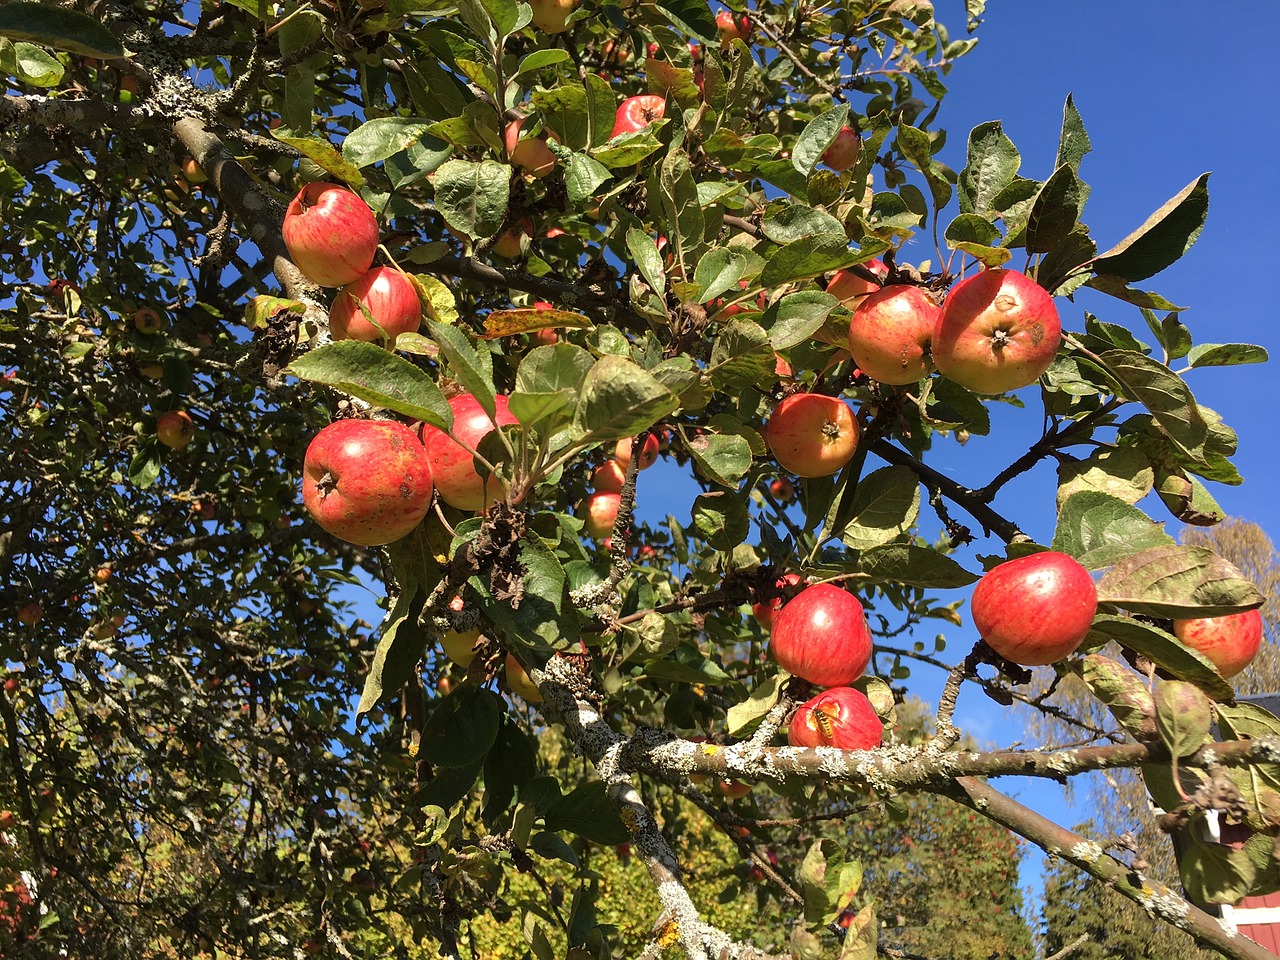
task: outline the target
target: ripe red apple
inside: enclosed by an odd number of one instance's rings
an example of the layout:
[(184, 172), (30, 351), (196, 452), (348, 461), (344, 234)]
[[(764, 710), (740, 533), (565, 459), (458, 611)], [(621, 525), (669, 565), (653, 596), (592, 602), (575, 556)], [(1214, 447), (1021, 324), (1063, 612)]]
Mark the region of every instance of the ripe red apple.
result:
[(1253, 660), (1263, 640), (1263, 620), (1259, 610), (1255, 609), (1239, 613), (1216, 617), (1179, 620), (1173, 622), (1174, 634), (1181, 642), (1197, 651), (1210, 661), (1224, 678), (1229, 678), (1239, 673)]
[(591, 478), (592, 487), (597, 491), (604, 492), (621, 493), (625, 480), (625, 469), (619, 460), (611, 459), (593, 471)]
[(450, 630), (441, 636), (441, 645), (446, 655), (454, 664), (466, 668), (470, 666), (474, 658), (474, 648), (481, 635), (479, 629), (473, 629), (465, 631)]
[(655, 120), (663, 118), (667, 101), (659, 95), (646, 94), (634, 96), (624, 99), (617, 111), (615, 124), (610, 137), (616, 137), (622, 134), (638, 131), (648, 126)]
[(929, 360), (929, 344), (941, 310), (921, 287), (906, 285), (890, 285), (868, 295), (855, 310), (849, 329), (849, 348), (854, 360), (865, 374), (882, 383), (896, 385), (915, 383), (929, 374), (933, 368)]
[[(495, 424), (476, 398), (467, 393), (448, 400), (454, 416), (452, 436), (426, 423), (422, 428), (422, 438), (430, 464), (435, 487), (444, 503), (461, 510), (474, 511), (484, 509), (501, 498), (504, 492), (498, 478), (491, 476), (482, 479), (475, 465), (474, 454), (485, 437), (494, 430)], [(498, 426), (518, 423), (517, 418), (509, 412), (507, 397), (499, 395), (495, 401), (495, 419)]]
[(588, 496), (583, 502), (578, 512), (584, 523), (585, 533), (594, 539), (603, 539), (611, 535), (620, 506), (620, 494), (611, 492), (596, 492)]
[[(850, 307), (855, 307), (867, 296), (880, 290), (882, 285), (865, 279), (849, 269), (840, 269), (833, 275), (825, 291)], [(887, 277), (888, 270), (885, 264), (879, 259), (873, 259), (860, 265), (881, 278)]]
[(568, 31), (572, 26), (565, 21), (578, 7), (578, 0), (532, 0), (531, 4), (533, 25), (540, 31), (550, 34), (558, 34)]
[[(660, 443), (656, 434), (650, 433), (642, 447), (638, 469), (645, 470), (655, 464), (660, 452)], [(629, 437), (618, 440), (615, 446), (614, 456), (624, 472), (630, 464), (633, 438)]]
[(841, 129), (833, 141), (822, 154), (822, 162), (832, 169), (841, 172), (851, 169), (857, 164), (861, 151), (861, 140), (856, 130), (846, 124)]
[(821, 686), (846, 686), (861, 676), (872, 655), (872, 640), (861, 603), (851, 593), (831, 584), (817, 584), (807, 588), (773, 615), (770, 650), (777, 663), (793, 675)]
[(770, 494), (781, 504), (786, 504), (795, 499), (795, 487), (791, 480), (784, 478), (776, 478), (770, 482), (769, 487)]
[[(422, 314), (417, 291), (412, 282), (400, 271), (391, 267), (378, 266), (372, 268), (356, 280), (342, 288), (335, 298), (329, 312), (330, 330), (334, 340), (354, 339), (369, 342), (381, 342), (384, 336), (392, 344), (401, 333), (417, 332), (421, 324)], [(365, 314), (366, 310), (377, 326)]]
[(974, 626), (987, 644), (1005, 659), (1024, 666), (1051, 664), (1074, 652), (1089, 631), (1097, 606), (1096, 588), (1088, 572), (1073, 558), (1063, 553), (1048, 551), (1025, 556), (1002, 563), (985, 574), (973, 591), (971, 603)]
[(766, 426), (766, 439), (773, 456), (783, 468), (801, 477), (821, 477), (836, 473), (851, 460), (856, 450), (860, 429), (850, 407), (841, 399), (820, 394), (798, 393), (786, 398), (775, 407)]
[(752, 791), (751, 785), (739, 781), (735, 779), (725, 778), (716, 781), (716, 789), (724, 796), (731, 799), (738, 799), (748, 796)]
[(405, 536), (419, 524), (429, 510), (432, 497), (431, 469), (426, 452), (412, 429), (396, 421), (342, 420), (325, 427), (312, 440), (304, 456), (303, 503), (319, 525), (336, 537), (361, 546), (390, 543)]
[(170, 411), (158, 416), (156, 423), (156, 434), (158, 441), (170, 449), (179, 450), (188, 445), (195, 436), (196, 429), (191, 417), (184, 411)]
[(17, 618), (22, 625), (30, 626), (34, 626), (41, 620), (43, 613), (42, 605), (37, 602), (29, 602), (18, 609), (17, 614)]
[(860, 750), (871, 749), (880, 745), (883, 737), (883, 724), (868, 698), (858, 690), (850, 687), (834, 687), (810, 699), (799, 707), (789, 726), (788, 741), (791, 746), (800, 747), (832, 746), (845, 750)]
[(1059, 315), (1050, 295), (1032, 279), (1014, 270), (988, 269), (956, 284), (949, 292), (935, 328), (932, 345), (934, 363), (946, 377), (974, 392), (991, 394), (1015, 390), (1035, 382), (1050, 366), (1062, 340)]
[(316, 182), (305, 185), (288, 205), (282, 227), (283, 238), (291, 258), (305, 276), (321, 286), (339, 287), (354, 282), (370, 269), (379, 241), (378, 223), (368, 205), (353, 191), (333, 183)]
[(746, 14), (735, 16), (731, 10), (720, 10), (716, 17), (717, 30), (722, 46), (727, 46), (734, 40), (748, 41), (751, 30), (751, 20)]
[(504, 145), (511, 164), (522, 169), (536, 178), (546, 177), (555, 169), (556, 158), (542, 137), (532, 137), (521, 140), (520, 135), (523, 119), (510, 122), (505, 129), (504, 138)]
[(530, 334), (530, 340), (533, 346), (549, 346), (559, 342), (559, 336), (555, 329), (549, 328), (536, 331)]
[(134, 327), (140, 333), (147, 335), (159, 333), (163, 328), (163, 319), (158, 312), (150, 308), (141, 308), (134, 313), (133, 318)]
[(543, 697), (525, 669), (515, 658), (512, 654), (508, 653), (505, 660), (505, 676), (508, 688), (527, 702), (531, 704), (542, 703)]
[(20, 680), (16, 677), (9, 677), (4, 680), (3, 687), (4, 692), (12, 694), (17, 692), (20, 687)]
[(803, 578), (796, 573), (788, 573), (776, 579), (775, 586), (780, 595), (772, 597), (767, 601), (758, 602), (752, 605), (752, 612), (755, 618), (765, 630), (771, 630), (775, 614), (784, 606), (783, 594), (787, 593), (789, 587), (797, 586), (803, 582)]

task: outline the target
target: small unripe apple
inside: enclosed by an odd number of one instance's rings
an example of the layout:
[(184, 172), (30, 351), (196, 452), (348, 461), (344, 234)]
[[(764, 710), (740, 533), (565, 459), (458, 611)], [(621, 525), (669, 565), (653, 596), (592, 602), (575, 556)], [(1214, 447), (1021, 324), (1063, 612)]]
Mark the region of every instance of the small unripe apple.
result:
[(157, 334), (163, 329), (164, 323), (160, 314), (152, 308), (141, 308), (134, 313), (133, 318), (134, 327), (140, 333), (147, 335)]
[(932, 368), (929, 358), (929, 344), (941, 310), (921, 287), (907, 285), (891, 285), (868, 295), (855, 310), (849, 329), (849, 351), (862, 372), (878, 382), (891, 385), (913, 384), (930, 374)]
[(610, 492), (598, 492), (589, 495), (583, 502), (579, 510), (579, 516), (583, 521), (586, 534), (594, 539), (603, 539), (611, 535), (620, 506), (621, 494)]
[(522, 256), (525, 238), (532, 229), (532, 220), (523, 217), (518, 223), (510, 227), (500, 235), (491, 248), (494, 254), (507, 259), (517, 259)]
[(848, 687), (834, 687), (806, 701), (796, 712), (788, 729), (788, 741), (791, 746), (802, 747), (832, 746), (845, 750), (864, 750), (880, 746), (883, 736), (883, 724), (867, 697), (858, 690)]
[(766, 440), (775, 459), (783, 468), (801, 477), (819, 477), (835, 474), (853, 458), (861, 431), (849, 405), (839, 398), (811, 393), (797, 393), (786, 398), (775, 407), (766, 427)]
[(986, 573), (974, 589), (971, 604), (974, 625), (985, 642), (1004, 659), (1025, 666), (1045, 665), (1058, 661), (1074, 652), (1089, 632), (1097, 607), (1096, 588), (1087, 570), (1066, 553), (1046, 551), (1017, 558), (998, 565)]
[(626, 98), (618, 108), (611, 137), (616, 137), (622, 134), (639, 131), (665, 115), (666, 100), (659, 95), (644, 94)]
[(530, 4), (532, 11), (532, 23), (540, 31), (550, 34), (558, 34), (568, 31), (572, 27), (567, 21), (569, 17), (577, 8), (579, 0), (533, 0)]
[(479, 628), (474, 628), (466, 631), (448, 630), (441, 638), (441, 645), (447, 657), (454, 663), (464, 668), (469, 668), (475, 656), (474, 648), (481, 635)]
[(805, 589), (773, 615), (770, 650), (777, 663), (793, 675), (821, 686), (846, 686), (861, 676), (871, 657), (873, 643), (861, 603), (851, 593), (831, 584), (816, 584)]
[[(655, 433), (649, 433), (642, 447), (639, 461), (638, 470), (644, 470), (654, 465), (658, 458), (660, 451), (660, 443)], [(618, 440), (615, 446), (614, 457), (621, 469), (625, 472), (630, 463), (632, 446), (634, 438), (629, 437)]]
[(822, 162), (832, 169), (841, 172), (849, 170), (857, 164), (861, 151), (861, 140), (856, 130), (846, 124), (841, 129), (833, 141), (822, 154)]
[(932, 338), (933, 361), (941, 373), (967, 389), (986, 395), (1019, 389), (1035, 382), (1050, 366), (1062, 341), (1060, 320), (1051, 295), (1030, 278), (1013, 270), (994, 269), (983, 271), (956, 284), (947, 295)]
[(547, 145), (545, 140), (539, 137), (520, 139), (520, 133), (524, 120), (515, 120), (507, 124), (504, 135), (504, 145), (511, 164), (522, 169), (536, 178), (546, 177), (555, 169), (556, 157)]
[(321, 286), (339, 287), (354, 282), (369, 270), (378, 246), (379, 236), (377, 221), (372, 211), (361, 197), (345, 187), (332, 183), (318, 182), (305, 185), (288, 205), (282, 226), (283, 238), (291, 258), (304, 275)]
[[(867, 296), (880, 290), (883, 285), (865, 279), (850, 269), (840, 269), (833, 275), (825, 291), (850, 307), (856, 307)], [(884, 278), (888, 272), (886, 265), (880, 259), (873, 259), (860, 265), (877, 276)]]
[(416, 288), (404, 274), (395, 268), (379, 266), (372, 268), (359, 278), (341, 289), (335, 298), (329, 312), (329, 325), (334, 340), (351, 339), (380, 343), (384, 337), (392, 344), (400, 334), (415, 332), (420, 328), (422, 316), (421, 305)]
[(195, 436), (196, 428), (192, 418), (184, 411), (169, 411), (157, 418), (156, 427), (156, 435), (159, 442), (171, 449), (180, 450), (189, 444)]
[(746, 42), (749, 38), (751, 30), (751, 22), (749, 17), (745, 14), (735, 16), (731, 10), (720, 10), (716, 17), (717, 30), (722, 46), (727, 46), (734, 40), (740, 40)]
[(625, 469), (621, 462), (615, 459), (610, 459), (593, 471), (591, 478), (592, 487), (597, 491), (617, 493), (621, 493), (625, 480)]
[(183, 176), (189, 183), (198, 185), (207, 182), (208, 176), (193, 157), (186, 157), (181, 164), (181, 171)]
[(1179, 620), (1173, 622), (1174, 634), (1181, 642), (1195, 650), (1211, 662), (1224, 678), (1235, 676), (1251, 663), (1263, 641), (1263, 620), (1259, 610), (1255, 609), (1225, 616)]
[[(422, 425), (422, 438), (431, 467), (433, 481), (442, 501), (458, 509), (470, 511), (481, 510), (500, 499), (504, 493), (500, 480), (492, 475), (482, 479), (476, 468), (473, 452), (494, 428), (495, 423), (473, 395), (463, 394), (450, 399), (449, 404), (453, 412), (453, 436), (427, 424)], [(507, 397), (499, 395), (495, 400), (495, 419), (498, 426), (519, 423), (509, 410)]]
[(508, 688), (515, 694), (531, 704), (537, 704), (542, 702), (543, 698), (540, 692), (524, 668), (512, 654), (508, 653), (505, 660), (505, 676)]
[(42, 604), (36, 602), (30, 602), (19, 608), (17, 612), (17, 618), (22, 625), (33, 626), (40, 622), (43, 614)]
[(140, 374), (149, 379), (156, 380), (160, 380), (163, 376), (164, 369), (162, 364), (157, 363), (141, 365), (138, 369)]

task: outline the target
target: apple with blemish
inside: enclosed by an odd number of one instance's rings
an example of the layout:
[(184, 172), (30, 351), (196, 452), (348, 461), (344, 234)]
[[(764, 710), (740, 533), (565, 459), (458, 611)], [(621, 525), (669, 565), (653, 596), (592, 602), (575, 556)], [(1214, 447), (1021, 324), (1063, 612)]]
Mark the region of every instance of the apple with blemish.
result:
[(159, 442), (170, 449), (179, 450), (185, 448), (194, 438), (196, 430), (195, 425), (191, 417), (184, 410), (166, 412), (158, 417), (156, 423), (156, 435)]
[(643, 129), (655, 121), (665, 116), (666, 100), (661, 95), (643, 94), (626, 98), (618, 108), (611, 137), (615, 137), (627, 133), (632, 133)]
[(340, 287), (356, 281), (370, 269), (379, 241), (378, 225), (373, 212), (359, 195), (344, 186), (323, 182), (306, 184), (288, 205), (282, 225), (282, 235), (291, 259), (306, 277), (321, 286)]
[(822, 155), (821, 160), (825, 165), (838, 172), (844, 172), (854, 167), (858, 162), (861, 152), (861, 139), (856, 130), (845, 124)]
[(341, 289), (335, 298), (329, 312), (330, 331), (334, 340), (352, 339), (368, 342), (393, 342), (400, 334), (416, 332), (421, 325), (422, 315), (420, 300), (415, 287), (405, 274), (395, 268), (380, 266), (372, 268), (359, 278)]
[(766, 440), (776, 461), (785, 469), (799, 476), (811, 478), (835, 474), (853, 458), (859, 439), (860, 429), (849, 405), (839, 398), (815, 393), (796, 393), (777, 404), (765, 428)]
[(791, 746), (800, 747), (830, 746), (845, 750), (866, 750), (879, 746), (883, 738), (883, 724), (868, 698), (855, 688), (841, 686), (829, 689), (808, 700), (797, 709), (788, 729), (788, 741)]
[(863, 373), (881, 383), (892, 385), (914, 384), (931, 373), (930, 342), (941, 310), (926, 291), (915, 285), (890, 285), (870, 294), (856, 308), (849, 327), (849, 349), (854, 360)]
[(611, 535), (620, 507), (621, 497), (619, 493), (603, 491), (589, 494), (580, 507), (578, 513), (584, 524), (585, 533), (594, 539), (603, 540)]
[(1263, 619), (1258, 609), (1223, 616), (1174, 620), (1173, 631), (1178, 640), (1195, 650), (1211, 662), (1224, 679), (1235, 676), (1252, 662), (1263, 641)]
[(448, 400), (453, 413), (452, 435), (428, 424), (422, 426), (422, 438), (431, 467), (433, 481), (441, 499), (447, 504), (460, 510), (473, 511), (484, 509), (501, 498), (504, 493), (500, 479), (492, 475), (482, 478), (476, 467), (474, 453), (485, 438), (498, 426), (518, 424), (518, 420), (509, 410), (507, 396), (495, 396), (495, 412), (492, 418), (476, 398), (469, 394), (462, 394)]

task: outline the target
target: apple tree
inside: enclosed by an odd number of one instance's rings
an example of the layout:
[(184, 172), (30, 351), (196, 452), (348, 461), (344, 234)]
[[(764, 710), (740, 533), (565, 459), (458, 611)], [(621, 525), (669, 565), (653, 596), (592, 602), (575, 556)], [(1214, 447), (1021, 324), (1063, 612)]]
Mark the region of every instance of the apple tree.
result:
[[(1260, 590), (1212, 549), (1177, 544), (1162, 523), (1216, 524), (1223, 516), (1206, 482), (1237, 483), (1234, 431), (1187, 387), (1185, 370), (1265, 360), (1260, 346), (1195, 343), (1176, 306), (1145, 283), (1188, 253), (1208, 214), (1208, 174), (1188, 183), (1126, 237), (1095, 240), (1086, 225), (1088, 133), (1069, 98), (1053, 168), (1028, 172), (996, 117), (970, 131), (961, 169), (943, 164), (946, 84), (976, 40), (983, 0), (965, 0), (963, 38), (924, 0), (765, 3), (729, 10), (687, 0), (228, 0), (224, 3), (20, 0), (0, 6), (0, 251), (5, 448), (0, 558), (5, 587), (1, 838), (24, 894), (2, 936), (31, 956), (468, 956), (487, 918), (517, 926), (529, 956), (611, 957), (623, 925), (646, 957), (864, 957), (895, 949), (877, 906), (896, 902), (854, 824), (909, 816), (927, 794), (1040, 847), (1229, 958), (1266, 955), (1203, 909), (1280, 886), (1271, 845), (1280, 828), (1280, 719), (1235, 701), (1230, 675), (1260, 641)], [(996, 789), (1002, 774), (1059, 779), (1119, 767), (1135, 769), (1186, 845), (1180, 890), (1120, 849), (1086, 840)], [(1078, 678), (1104, 723), (1076, 721), (1088, 743), (1035, 751), (962, 748), (962, 693), (1072, 717), (1050, 694), (1064, 677)], [(962, 482), (944, 467), (959, 444), (983, 444), (993, 404), (1010, 402), (1044, 429), (1014, 461)], [(717, 896), (778, 907), (721, 911), (678, 826), (695, 811), (745, 866)], [(656, 905), (603, 916), (599, 856), (622, 845), (645, 869)], [(907, 737), (894, 719), (914, 667), (946, 672), (930, 735)], [(978, 582), (983, 643), (929, 650), (911, 632), (962, 621), (967, 588)], [(1009, 482), (1050, 459), (1060, 480), (1039, 505), (1001, 496)], [(1211, 810), (1255, 831), (1242, 850), (1212, 844), (1202, 828)], [(657, 461), (695, 484), (687, 500), (639, 477)], [(1022, 532), (1035, 510), (1056, 512), (1050, 544)], [(1072, 298), (1086, 287), (1106, 309), (1085, 313)]]

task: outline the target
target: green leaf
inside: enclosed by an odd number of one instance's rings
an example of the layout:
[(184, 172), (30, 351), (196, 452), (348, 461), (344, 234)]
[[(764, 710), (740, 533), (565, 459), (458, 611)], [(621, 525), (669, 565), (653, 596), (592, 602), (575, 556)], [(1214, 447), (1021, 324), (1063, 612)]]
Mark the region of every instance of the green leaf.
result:
[(417, 366), (370, 343), (348, 340), (327, 344), (295, 359), (285, 371), (301, 379), (328, 385), (380, 407), (447, 430), (452, 427), (452, 411), (436, 383)]
[(702, 434), (693, 438), (688, 444), (687, 448), (702, 475), (713, 482), (734, 488), (751, 466), (752, 454), (748, 441), (741, 436), (733, 435)]
[(865, 550), (856, 562), (858, 570), (871, 579), (933, 589), (950, 589), (964, 587), (977, 581), (979, 577), (966, 570), (949, 557), (929, 548), (903, 543), (892, 543)]
[(972, 213), (959, 215), (948, 225), (944, 233), (944, 237), (952, 247), (957, 247), (962, 243), (990, 246), (1000, 239), (999, 230), (984, 217)]
[(568, 51), (561, 49), (540, 49), (528, 54), (521, 59), (517, 72), (517, 76), (535, 72), (558, 63), (566, 61), (570, 58)]
[(1101, 448), (1096, 450), (1085, 460), (1060, 462), (1058, 469), (1058, 509), (1074, 494), (1089, 491), (1107, 494), (1130, 504), (1135, 504), (1153, 490), (1154, 475), (1151, 463), (1140, 451), (1131, 447), (1118, 447), (1113, 449)]
[(868, 259), (868, 255), (856, 248), (849, 248), (847, 237), (842, 233), (825, 233), (802, 238), (773, 251), (769, 256), (761, 276), (761, 282), (767, 288), (781, 286), (792, 281), (818, 276)]
[(823, 154), (834, 141), (842, 128), (848, 124), (849, 114), (849, 104), (841, 103), (826, 110), (805, 125), (792, 150), (791, 163), (798, 172), (807, 177), (821, 159)]
[(1260, 607), (1265, 599), (1254, 584), (1244, 578), (1236, 567), (1206, 548), (1174, 545), (1149, 549), (1117, 562), (1099, 584), (1099, 599), (1141, 614), (1179, 619), (1221, 616)]
[(1123, 500), (1102, 492), (1088, 491), (1069, 496), (1061, 507), (1051, 548), (1074, 557), (1087, 570), (1100, 569), (1144, 549), (1174, 544), (1173, 538), (1163, 531), (1163, 525), (1154, 521), (1140, 510)]
[(727, 726), (730, 736), (741, 738), (749, 736), (777, 702), (781, 693), (780, 677), (776, 673), (770, 675), (753, 691), (748, 699), (730, 707), (727, 713)]
[(565, 180), (570, 202), (579, 203), (594, 195), (599, 186), (614, 176), (607, 167), (593, 158), (582, 153), (574, 153), (570, 159), (566, 171)]
[(410, 148), (419, 142), (432, 126), (430, 120), (395, 117), (384, 117), (368, 120), (357, 127), (347, 136), (342, 145), (342, 153), (345, 159), (358, 168), (373, 165)]
[(1064, 107), (1063, 120), (1057, 156), (1054, 169), (1067, 165), (1078, 172), (1082, 158), (1091, 151), (1092, 147), (1081, 117), (1074, 103), (1072, 95), (1068, 94)]
[[(590, 146), (590, 114), (586, 89), (580, 84), (562, 83), (549, 90), (536, 90), (531, 93), (531, 100), (541, 113), (548, 128), (555, 130), (565, 146), (576, 151), (584, 150)], [(613, 166), (606, 160), (597, 156), (607, 166)]]
[(495, 416), (496, 409), (495, 396), (496, 392), (488, 365), (483, 362), (481, 355), (465, 332), (458, 327), (429, 319), (427, 325), (432, 338), (439, 344), (441, 353), (447, 360), (450, 372), (455, 375), (469, 393), (474, 396), (491, 418)]
[(1171, 634), (1153, 625), (1126, 617), (1102, 614), (1096, 617), (1084, 642), (1084, 646), (1097, 646), (1111, 640), (1149, 660), (1173, 676), (1192, 682), (1215, 700), (1230, 700), (1235, 693), (1209, 661), (1195, 651), (1183, 645)]
[(452, 229), (471, 237), (489, 237), (496, 233), (505, 221), (510, 198), (511, 167), (489, 160), (478, 162), (455, 159), (445, 163), (437, 170), (434, 178), (436, 207)]
[(679, 399), (654, 377), (629, 360), (612, 354), (599, 359), (588, 372), (583, 382), (575, 414), (575, 422), (581, 426), (590, 440), (597, 442), (634, 436), (677, 408)]
[(633, 260), (650, 287), (661, 297), (665, 292), (666, 279), (661, 256), (653, 239), (643, 232), (633, 227), (628, 229), (626, 237), (627, 248)]
[(990, 415), (984, 403), (974, 394), (957, 384), (944, 378), (937, 378), (932, 381), (925, 412), (926, 419), (932, 424), (948, 428), (963, 427), (973, 435), (986, 436), (990, 431)]
[(936, 210), (942, 210), (950, 200), (952, 191), (951, 185), (946, 176), (947, 169), (932, 158), (932, 144), (928, 134), (924, 131), (904, 124), (899, 124), (897, 136), (897, 144), (904, 157), (917, 166), (924, 175), (931, 192)]
[(1067, 164), (1058, 168), (1042, 186), (1033, 203), (1027, 221), (1024, 243), (1029, 253), (1044, 253), (1052, 251), (1066, 240), (1076, 226), (1084, 201), (1083, 186), (1074, 169)]
[(851, 507), (852, 517), (839, 534), (842, 541), (852, 549), (865, 550), (891, 542), (910, 529), (918, 517), (920, 498), (918, 479), (909, 468), (889, 465), (863, 477), (858, 482)]
[(1020, 156), (1015, 146), (1004, 132), (1001, 121), (991, 121), (978, 125), (969, 133), (967, 166), (961, 171), (957, 184), (961, 214), (999, 212), (992, 204), (996, 197), (1013, 182), (1020, 166)]
[(1192, 368), (1215, 366), (1228, 366), (1267, 362), (1269, 354), (1264, 347), (1250, 344), (1198, 344), (1190, 349), (1187, 354), (1188, 363)]
[(1183, 380), (1161, 363), (1135, 351), (1110, 350), (1102, 353), (1100, 358), (1108, 369), (1125, 388), (1129, 398), (1139, 400), (1150, 412), (1156, 423), (1184, 455), (1197, 462), (1205, 460), (1205, 446), (1209, 435), (1208, 426), (1190, 391)]
[(738, 283), (742, 276), (746, 265), (746, 257), (741, 253), (722, 246), (713, 249), (699, 260), (695, 270), (694, 279), (699, 288), (696, 300), (701, 303), (706, 303), (730, 290), (738, 291)]
[(1183, 311), (1187, 307), (1176, 305), (1157, 293), (1138, 290), (1128, 287), (1122, 277), (1100, 274), (1089, 278), (1085, 285), (1113, 297), (1147, 310), (1173, 311), (1178, 312)]
[(750, 518), (744, 498), (734, 493), (714, 492), (700, 495), (694, 502), (692, 510), (692, 521), (695, 532), (713, 548), (728, 553), (746, 540), (750, 530)]
[(402, 590), (393, 607), (388, 612), (383, 622), (378, 642), (357, 709), (357, 715), (363, 715), (373, 708), (387, 694), (394, 697), (413, 674), (423, 654), (428, 638), (418, 621), (425, 599), (425, 593), (420, 591)]
[(1179, 863), (1181, 881), (1189, 898), (1200, 904), (1236, 904), (1249, 893), (1257, 871), (1246, 851), (1199, 838), (1196, 830), (1187, 830), (1182, 832), (1185, 840)]
[(564, 417), (557, 417), (554, 426), (542, 427), (544, 436), (570, 416), (583, 380), (594, 359), (586, 350), (569, 343), (558, 343), (553, 345), (538, 347), (526, 354), (517, 373), (516, 388), (509, 397), (509, 410), (524, 426), (530, 426), (563, 411)]
[(1143, 680), (1126, 666), (1114, 660), (1096, 653), (1091, 653), (1069, 663), (1068, 668), (1079, 676), (1097, 699), (1103, 703), (1126, 731), (1140, 741), (1154, 739), (1156, 735), (1155, 720), (1155, 706), (1151, 694)]
[(552, 831), (567, 831), (591, 841), (607, 845), (615, 845), (626, 842), (631, 838), (620, 817), (616, 805), (609, 797), (604, 783), (600, 781), (591, 781), (578, 787), (554, 802), (546, 812), (544, 818), (546, 829)]
[(714, 341), (706, 372), (716, 386), (722, 389), (742, 389), (762, 383), (773, 374), (776, 361), (771, 343), (763, 328), (750, 320), (734, 319)]
[(8, 37), (16, 41), (26, 41), (83, 56), (110, 59), (126, 57), (127, 51), (100, 19), (75, 11), (41, 2), (16, 2), (0, 6), (0, 37)]
[(771, 206), (760, 226), (761, 231), (768, 239), (781, 246), (818, 234), (844, 235), (844, 226), (829, 213), (792, 201), (785, 204)]
[(775, 304), (770, 306), (766, 316), (774, 318), (768, 332), (769, 341), (774, 351), (780, 351), (808, 341), (816, 331), (822, 328), (831, 312), (839, 303), (836, 298), (827, 293), (819, 291), (801, 291), (783, 297)]
[(23, 42), (12, 44), (5, 42), (0, 44), (0, 71), (6, 72), (16, 77), (22, 82), (31, 86), (46, 87), (57, 86), (61, 81), (65, 71), (62, 64), (54, 57), (35, 45)]
[(1211, 702), (1197, 686), (1189, 682), (1173, 680), (1162, 680), (1157, 683), (1154, 694), (1157, 728), (1164, 743), (1175, 757), (1185, 757), (1193, 753), (1208, 741), (1213, 719)]
[(1133, 233), (1099, 257), (1095, 263), (1095, 271), (1099, 274), (1113, 275), (1129, 282), (1145, 279), (1159, 272), (1182, 257), (1197, 240), (1203, 228), (1208, 209), (1207, 172), (1188, 185), (1153, 214)]
[(501, 697), (486, 688), (464, 686), (452, 695), (438, 701), (423, 730), (421, 746), (422, 755), (434, 765), (446, 767), (466, 767), (483, 759), (495, 743), (505, 711), (505, 705)]
[(716, 25), (709, 6), (704, 0), (661, 0), (656, 7), (678, 30), (701, 40), (705, 43), (718, 43), (718, 35)]
[(279, 135), (278, 131), (271, 131), (272, 136), (279, 141), (293, 147), (339, 180), (358, 190), (364, 186), (364, 178), (357, 167), (346, 159), (327, 141), (314, 137), (300, 137)]

